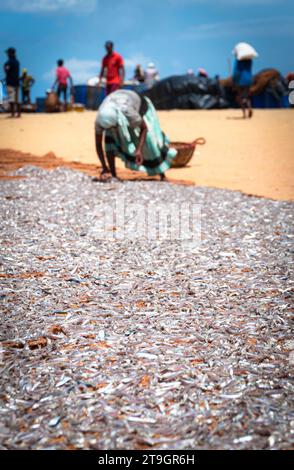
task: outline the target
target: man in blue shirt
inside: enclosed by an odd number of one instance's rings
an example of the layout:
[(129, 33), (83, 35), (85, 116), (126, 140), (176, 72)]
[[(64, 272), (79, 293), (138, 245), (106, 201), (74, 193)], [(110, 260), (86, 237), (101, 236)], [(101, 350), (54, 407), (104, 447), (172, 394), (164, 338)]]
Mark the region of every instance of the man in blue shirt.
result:
[(8, 61), (4, 65), (4, 69), (6, 76), (6, 84), (9, 104), (10, 104), (11, 117), (15, 117), (15, 112), (17, 112), (17, 117), (21, 117), (21, 106), (19, 102), (19, 84), (20, 66), (19, 62), (16, 57), (16, 52), (15, 48), (11, 47), (5, 51), (8, 57)]

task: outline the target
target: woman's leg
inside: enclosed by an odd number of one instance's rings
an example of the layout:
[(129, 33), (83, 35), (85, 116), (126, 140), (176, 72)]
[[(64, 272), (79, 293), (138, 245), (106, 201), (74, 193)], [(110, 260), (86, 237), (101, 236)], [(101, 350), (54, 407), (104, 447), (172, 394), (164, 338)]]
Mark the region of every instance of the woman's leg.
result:
[(103, 138), (102, 134), (95, 132), (95, 138), (96, 150), (97, 154), (102, 166), (102, 175), (105, 174), (109, 173), (109, 170), (106, 163), (104, 153), (102, 142)]
[(109, 168), (110, 168), (110, 173), (111, 171), (112, 176), (116, 178), (117, 177), (116, 173), (115, 160), (115, 155), (113, 151), (106, 151), (106, 155)]

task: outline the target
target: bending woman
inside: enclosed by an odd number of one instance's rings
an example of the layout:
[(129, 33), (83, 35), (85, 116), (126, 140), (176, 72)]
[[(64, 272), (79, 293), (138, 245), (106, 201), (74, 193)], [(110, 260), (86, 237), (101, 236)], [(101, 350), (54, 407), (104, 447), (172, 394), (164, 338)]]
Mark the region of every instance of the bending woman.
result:
[[(102, 168), (101, 178), (105, 179), (110, 177), (109, 173), (116, 179), (115, 156), (119, 156), (124, 162), (126, 167), (132, 170), (145, 171), (149, 175), (160, 175), (161, 179), (165, 179), (165, 171), (170, 168), (173, 159), (177, 155), (177, 151), (169, 147), (169, 140), (161, 130), (158, 118), (154, 107), (151, 101), (146, 97), (142, 97), (135, 92), (130, 90), (118, 90), (109, 95), (103, 102), (98, 111), (95, 126), (96, 148), (98, 156), (101, 162)], [(105, 144), (103, 149), (103, 134), (105, 137)]]

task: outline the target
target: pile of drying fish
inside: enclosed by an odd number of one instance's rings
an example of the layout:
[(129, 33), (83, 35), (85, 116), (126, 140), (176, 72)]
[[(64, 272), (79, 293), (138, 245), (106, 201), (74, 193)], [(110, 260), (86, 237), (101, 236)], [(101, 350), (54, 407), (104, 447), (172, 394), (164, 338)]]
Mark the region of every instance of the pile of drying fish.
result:
[[(294, 400), (293, 388), (294, 349), (291, 263), (293, 251), (293, 204), (256, 198), (225, 190), (176, 186), (158, 182), (128, 182), (96, 183), (87, 176), (65, 168), (49, 172), (29, 166), (16, 172), (26, 178), (1, 182), (1, 236), (2, 260), (0, 276), (2, 286), (1, 343), (0, 353), (1, 369), (0, 446), (5, 449), (290, 449), (294, 442)], [(175, 239), (159, 240), (140, 237), (130, 219), (126, 224), (124, 237), (103, 237), (99, 223), (105, 215), (104, 208), (115, 200), (163, 207), (171, 202), (201, 205), (201, 243), (186, 245)], [(118, 227), (111, 225), (105, 229), (116, 235)]]

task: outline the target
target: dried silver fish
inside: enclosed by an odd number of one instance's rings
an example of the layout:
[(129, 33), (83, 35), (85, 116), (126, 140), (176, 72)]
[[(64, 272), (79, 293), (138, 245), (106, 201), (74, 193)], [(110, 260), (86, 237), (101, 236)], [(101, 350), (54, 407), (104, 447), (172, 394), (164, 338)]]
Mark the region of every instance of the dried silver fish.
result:
[[(7, 449), (215, 449), (291, 449), (294, 443), (294, 420), (293, 275), (293, 203), (249, 197), (238, 192), (208, 188), (178, 186), (157, 182), (94, 183), (89, 176), (63, 168), (49, 171), (27, 166), (16, 171), (26, 179), (1, 180), (1, 313), (0, 360), (1, 364), (0, 449)], [(125, 229), (126, 238), (103, 239), (98, 224), (104, 214), (104, 208), (117, 198), (133, 203), (139, 201), (157, 208), (171, 201), (201, 204), (201, 243), (199, 247), (184, 246), (176, 240), (148, 240), (141, 238), (130, 217)], [(113, 223), (108, 229), (114, 234), (116, 228)]]

